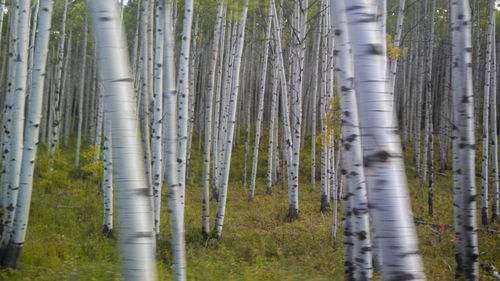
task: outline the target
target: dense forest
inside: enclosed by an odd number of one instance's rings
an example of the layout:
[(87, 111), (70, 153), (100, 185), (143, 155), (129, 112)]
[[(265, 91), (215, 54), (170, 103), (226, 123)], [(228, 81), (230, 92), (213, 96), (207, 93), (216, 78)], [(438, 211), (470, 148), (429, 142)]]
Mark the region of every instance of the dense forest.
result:
[(0, 231), (0, 280), (499, 280), (500, 250), (497, 71), (497, 19), (500, 3), (491, 0), (31, 0), (0, 0), (0, 150), (1, 156)]

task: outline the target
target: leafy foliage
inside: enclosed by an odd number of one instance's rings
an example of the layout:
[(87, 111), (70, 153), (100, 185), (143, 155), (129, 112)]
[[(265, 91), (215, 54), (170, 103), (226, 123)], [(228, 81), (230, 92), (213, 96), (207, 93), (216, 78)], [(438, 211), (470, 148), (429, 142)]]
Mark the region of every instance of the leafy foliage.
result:
[(395, 59), (401, 56), (406, 54), (408, 51), (408, 47), (406, 47), (402, 49), (399, 47), (395, 47), (392, 38), (393, 37), (389, 34), (386, 35), (387, 47), (387, 55), (389, 58), (390, 59)]

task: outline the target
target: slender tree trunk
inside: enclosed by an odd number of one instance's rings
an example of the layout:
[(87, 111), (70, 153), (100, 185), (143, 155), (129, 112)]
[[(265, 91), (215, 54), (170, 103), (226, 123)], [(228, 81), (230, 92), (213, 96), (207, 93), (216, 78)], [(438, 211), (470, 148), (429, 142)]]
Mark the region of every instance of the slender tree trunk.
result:
[(61, 94), (62, 86), (63, 65), (64, 59), (64, 51), (66, 31), (66, 18), (67, 12), (68, 2), (69, 1), (65, 0), (63, 11), (62, 19), (61, 36), (59, 44), (58, 55), (57, 57), (58, 61), (56, 69), (56, 74), (55, 89), (53, 101), (53, 108), (54, 108), (51, 126), (52, 126), (50, 136), (49, 134), (50, 143), (50, 147), (49, 151), (52, 153), (58, 148), (59, 142), (59, 135), (61, 120), (60, 112), (61, 102), (62, 92)]
[(454, 110), (454, 122), (453, 127), (454, 131), (453, 150), (454, 190), (455, 232), (457, 238), (456, 255), (456, 277), (463, 276), (469, 280), (478, 280), (478, 254), (476, 224), (476, 201), (471, 199), (476, 197), (475, 186), (475, 147), (474, 124), (474, 104), (472, 84), (472, 58), (471, 23), (469, 5), (468, 0), (451, 2), (451, 13), (452, 47), (453, 62), (452, 75)]
[[(481, 199), (482, 197), (481, 206), (481, 220), (483, 225), (488, 225), (488, 185), (489, 177), (488, 179), (489, 165), (489, 128), (490, 90), (491, 70), (492, 48), (493, 43), (492, 39), (495, 25), (495, 0), (489, 0), (489, 20), (487, 42), (486, 62), (485, 71), (483, 104), (483, 130), (482, 135), (483, 141), (482, 146), (482, 180)], [(496, 114), (494, 111), (492, 114)]]
[(2, 165), (1, 190), (2, 205), (5, 209), (9, 204), (10, 192), (8, 192), (9, 162), (11, 150), (12, 128), (12, 123), (13, 121), (12, 114), (14, 99), (14, 87), (13, 87), (16, 70), (15, 58), (17, 57), (17, 50), (18, 48), (16, 43), (18, 39), (17, 29), (18, 13), (19, 9), (17, 0), (11, 2), (9, 45), (9, 65), (7, 81), (7, 86), (4, 116), (5, 120), (3, 130), (3, 142)]
[(79, 167), (80, 152), (82, 137), (83, 110), (84, 97), (85, 81), (86, 66), (87, 54), (87, 14), (85, 16), (83, 35), (84, 36), (83, 41), (82, 61), (81, 70), (79, 95), (78, 108), (78, 119), (77, 138), (75, 158), (75, 167)]
[(177, 167), (181, 205), (181, 216), (183, 219), (185, 195), (186, 175), (187, 140), (188, 136), (189, 103), (190, 91), (193, 90), (189, 88), (189, 70), (190, 54), (191, 34), (191, 30), (193, 14), (193, 0), (186, 0), (183, 24), (181, 54), (179, 58), (179, 70), (177, 80), (178, 89), (179, 93), (178, 98), (178, 107), (177, 111), (178, 115), (178, 155), (177, 159), (178, 163)]
[[(277, 130), (276, 121), (276, 114), (278, 105), (277, 101), (279, 93), (278, 92), (278, 88), (279, 78), (277, 74), (278, 70), (276, 59), (273, 59), (271, 69), (271, 79), (272, 83), (271, 88), (271, 107), (270, 111), (269, 132), (268, 160), (267, 182), (267, 186), (266, 190), (267, 194), (271, 194), (273, 182), (275, 166), (275, 154), (278, 154), (277, 146), (276, 145), (277, 139), (275, 136)], [(273, 20), (270, 17), (268, 24), (271, 25)]]
[(159, 236), (160, 232), (160, 220), (161, 200), (163, 177), (162, 169), (163, 165), (162, 152), (162, 130), (163, 108), (163, 46), (164, 42), (163, 37), (164, 18), (163, 5), (164, 1), (158, 1), (155, 10), (155, 44), (154, 83), (154, 103), (153, 120), (151, 146), (152, 173), (154, 218), (154, 224), (156, 235)]
[(104, 168), (102, 188), (104, 192), (103, 221), (103, 235), (109, 238), (113, 237), (113, 178), (112, 173), (113, 173), (112, 150), (112, 138), (111, 117), (109, 111), (104, 114), (104, 127), (103, 162), (103, 166)]
[(12, 27), (17, 28), (17, 49), (15, 63), (15, 77), (13, 87), (12, 111), (10, 116), (11, 120), (11, 140), (8, 157), (7, 176), (7, 201), (4, 206), (2, 243), (0, 251), (1, 264), (8, 267), (9, 263), (8, 248), (10, 244), (14, 218), (16, 212), (22, 160), (23, 154), (23, 142), (25, 111), (25, 103), (27, 83), (28, 54), (29, 42), (30, 11), (29, 0), (18, 0), (18, 23)]
[(318, 29), (316, 35), (314, 46), (315, 61), (313, 66), (312, 87), (312, 119), (311, 156), (311, 190), (315, 190), (316, 178), (316, 150), (317, 112), (317, 100), (318, 84), (319, 80), (318, 75), (320, 55), (321, 37), (321, 29), (322, 25), (318, 23)]
[(36, 161), (37, 145), (39, 141), (39, 126), (42, 114), (43, 94), (45, 78), (49, 39), (49, 36), (54, 0), (42, 0), (38, 28), (36, 49), (35, 50), (31, 92), (28, 103), (28, 114), (24, 142), (18, 195), (13, 224), (13, 231), (4, 235), (10, 236), (9, 243), (4, 254), (4, 265), (13, 268), (17, 268), (22, 249), (24, 244), (28, 222), (35, 163)]
[(106, 98), (106, 111), (111, 113), (113, 163), (114, 178), (117, 186), (118, 212), (121, 220), (120, 237), (123, 278), (127, 280), (157, 280), (154, 254), (155, 242), (152, 221), (152, 210), (151, 201), (148, 197), (150, 193), (146, 183), (141, 145), (138, 128), (139, 124), (137, 118), (132, 79), (122, 23), (116, 4), (110, 1), (91, 0), (90, 4), (93, 16), (94, 28), (99, 50), (99, 62), (102, 79), (109, 94)]
[(176, 109), (177, 107), (177, 98), (178, 94), (176, 84), (174, 48), (175, 46), (175, 41), (172, 17), (172, 6), (171, 1), (164, 1), (165, 12), (164, 17), (165, 22), (164, 31), (164, 54), (163, 59), (164, 73), (163, 94), (164, 98), (165, 126), (165, 135), (166, 140), (165, 144), (166, 182), (168, 187), (169, 207), (172, 236), (172, 246), (174, 281), (182, 281), (186, 280), (186, 264), (185, 251), (183, 206), (181, 199), (180, 186), (178, 179), (177, 166), (177, 149), (178, 139), (177, 128), (178, 130)]
[(245, 0), (240, 17), (240, 22), (238, 28), (238, 36), (236, 44), (236, 49), (232, 79), (233, 79), (231, 93), (228, 121), (227, 132), (226, 147), (223, 160), (224, 162), (222, 175), (220, 185), (219, 201), (214, 227), (217, 237), (220, 238), (221, 236), (224, 219), (226, 205), (228, 185), (230, 164), (236, 117), (236, 110), (240, 84), (239, 74), (240, 70), (241, 60), (244, 45), (245, 31), (245, 27), (248, 8), (248, 0)]
[[(265, 41), (262, 70), (260, 81), (259, 96), (258, 113), (257, 117), (256, 130), (255, 128), (256, 133), (255, 137), (253, 158), (251, 179), (250, 188), (249, 200), (253, 199), (255, 195), (255, 186), (257, 171), (258, 157), (260, 145), (261, 137), (262, 123), (264, 107), (264, 98), (267, 74), (268, 56), (270, 40), (272, 20), (271, 13), (269, 13), (268, 17), (266, 34)], [(249, 122), (250, 120), (246, 121)]]
[(492, 74), (491, 88), (492, 94), (490, 95), (491, 99), (491, 126), (492, 130), (491, 135), (491, 147), (493, 157), (492, 158), (492, 174), (493, 178), (492, 183), (493, 195), (491, 207), (492, 209), (491, 222), (499, 222), (499, 194), (498, 163), (498, 155), (497, 132), (497, 119), (496, 94), (497, 90), (496, 81), (496, 77), (497, 73), (496, 68), (496, 43), (495, 34), (493, 34), (493, 38), (492, 65)]
[(207, 93), (205, 103), (205, 131), (204, 144), (202, 184), (202, 234), (206, 237), (210, 231), (209, 224), (209, 204), (210, 166), (212, 138), (212, 121), (213, 111), (212, 113), (213, 96), (215, 80), (216, 69), (219, 52), (219, 35), (221, 32), (221, 24), (224, 19), (223, 16), (223, 0), (219, 0), (218, 3), (217, 14), (214, 29), (212, 52), (210, 59), (209, 77), (207, 89)]

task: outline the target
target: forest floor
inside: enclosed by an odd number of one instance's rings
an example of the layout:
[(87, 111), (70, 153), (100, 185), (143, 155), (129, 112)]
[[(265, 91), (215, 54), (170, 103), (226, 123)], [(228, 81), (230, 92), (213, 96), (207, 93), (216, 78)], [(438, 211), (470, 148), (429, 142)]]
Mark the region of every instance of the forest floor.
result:
[[(287, 191), (280, 184), (275, 186), (271, 195), (265, 194), (267, 143), (262, 145), (255, 200), (248, 202), (248, 189), (242, 186), (244, 144), (242, 140), (233, 152), (226, 216), (221, 240), (205, 240), (201, 234), (201, 156), (195, 136), (191, 164), (191, 174), (187, 187), (185, 219), (186, 231), (187, 271), (188, 280), (343, 280), (342, 208), (339, 204), (336, 242), (332, 241), (332, 209), (324, 213), (319, 212), (320, 202), (319, 181), (314, 191), (310, 191), (310, 143), (306, 143), (302, 152), (300, 197), (300, 218), (292, 222), (287, 221), (288, 198)], [(88, 147), (83, 154), (81, 168), (76, 169), (73, 165), (74, 150), (63, 150), (54, 157), (54, 169), (50, 172), (48, 157), (42, 152), (39, 156), (28, 230), (19, 270), (5, 270), (0, 270), (0, 280), (120, 280), (120, 272), (117, 238), (107, 239), (102, 234), (102, 194), (99, 190), (99, 177), (92, 176), (93, 171), (99, 171), (103, 166), (92, 164), (92, 152)], [(432, 227), (428, 225), (417, 225), (420, 251), (428, 280), (454, 280), (454, 231), (450, 228)], [(427, 189), (420, 188), (419, 180), (413, 177), (414, 167), (406, 164), (414, 216), (426, 222), (453, 225), (452, 178), (449, 170), (436, 176), (434, 217), (427, 216)], [(157, 247), (158, 273), (160, 280), (172, 280), (169, 217), (167, 210), (168, 198), (163, 196), (162, 205), (161, 232)], [(500, 270), (500, 235), (479, 232), (479, 262), (492, 264)], [(488, 272), (480, 268), (480, 280), (494, 280)], [(210, 206), (212, 225), (217, 205), (213, 199)], [(500, 230), (500, 224), (493, 224), (488, 228)], [(251, 162), (248, 158), (248, 178), (251, 171)], [(411, 151), (407, 151), (405, 159), (410, 160)], [(70, 141), (69, 147), (75, 147)]]

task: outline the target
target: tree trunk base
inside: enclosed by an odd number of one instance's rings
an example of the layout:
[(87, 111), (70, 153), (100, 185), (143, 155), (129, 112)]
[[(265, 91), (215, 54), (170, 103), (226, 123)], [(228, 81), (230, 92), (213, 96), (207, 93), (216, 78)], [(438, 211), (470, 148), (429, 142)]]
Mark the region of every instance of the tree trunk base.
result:
[(112, 229), (108, 228), (108, 226), (104, 225), (103, 226), (103, 235), (107, 238), (113, 238), (113, 233)]
[(15, 243), (10, 242), (1, 252), (2, 256), (2, 267), (15, 269), (17, 268), (23, 246), (23, 244)]
[(482, 222), (483, 225), (487, 225), (489, 224), (488, 217), (488, 210), (486, 206), (486, 208), (482, 207), (484, 208), (481, 208), (481, 212)]
[(328, 211), (328, 210), (330, 206), (330, 202), (328, 200), (328, 195), (324, 194), (322, 194), (321, 197), (321, 201), (320, 212), (324, 212)]
[(296, 209), (292, 204), (290, 205), (289, 206), (289, 211), (287, 217), (290, 221), (292, 221), (299, 218), (299, 213), (298, 209)]

